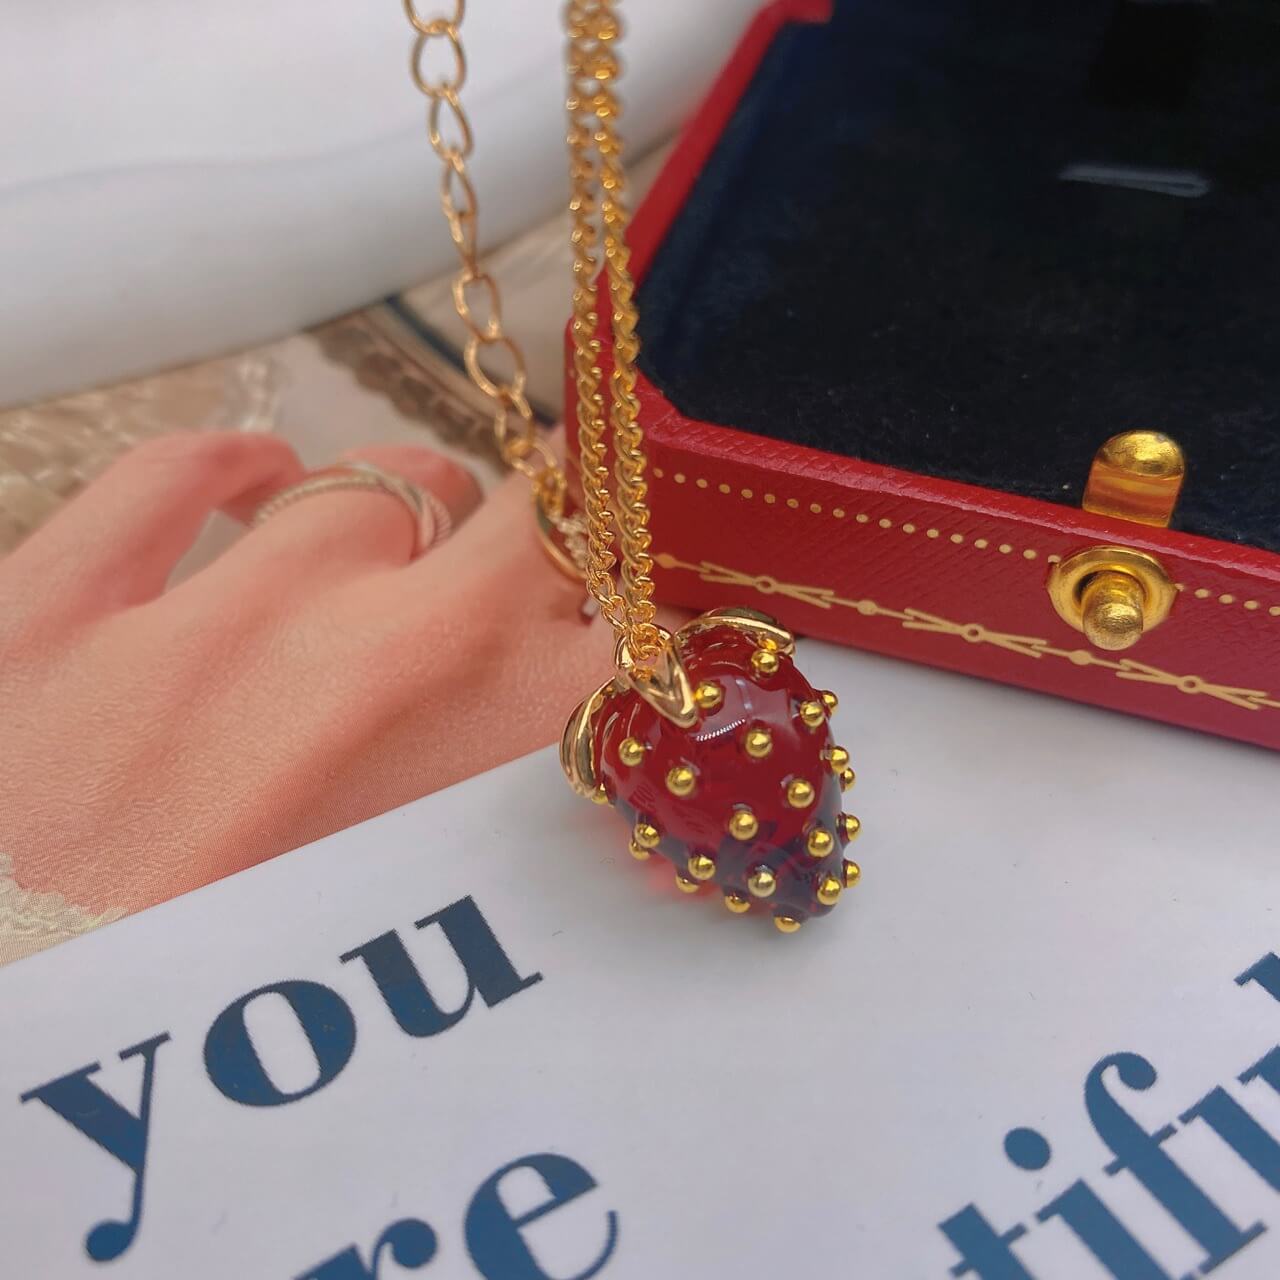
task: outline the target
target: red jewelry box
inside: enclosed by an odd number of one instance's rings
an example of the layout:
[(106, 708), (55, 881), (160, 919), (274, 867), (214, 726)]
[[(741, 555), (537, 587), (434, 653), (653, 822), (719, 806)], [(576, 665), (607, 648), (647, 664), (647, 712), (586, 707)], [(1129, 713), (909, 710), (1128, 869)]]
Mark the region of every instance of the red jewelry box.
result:
[[(1280, 294), (1273, 225), (1280, 199), (1280, 41), (1255, 6), (1084, 2), (1070, 8), (914, 0), (777, 0), (757, 16), (636, 215), (631, 236), (644, 348), (638, 392), (648, 441), (658, 599), (699, 609), (733, 602), (763, 608), (808, 635), (1280, 749), (1280, 356), (1275, 339), (1275, 300)], [(1154, 556), (1174, 587), (1169, 616), (1122, 653), (1096, 647), (1057, 613), (1047, 586), (1056, 566), (1093, 547), (1122, 547)], [(1092, 455), (1107, 437), (1135, 426), (1167, 430), (1187, 451), (1186, 490), (1171, 529), (1090, 513), (1078, 505)]]

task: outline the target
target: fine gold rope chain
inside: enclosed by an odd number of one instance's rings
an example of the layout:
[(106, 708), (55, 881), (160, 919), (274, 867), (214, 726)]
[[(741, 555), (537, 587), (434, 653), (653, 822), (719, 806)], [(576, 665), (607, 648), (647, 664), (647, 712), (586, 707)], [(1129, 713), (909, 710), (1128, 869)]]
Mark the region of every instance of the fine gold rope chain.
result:
[[(569, 515), (566, 473), (538, 431), (526, 393), (527, 372), (520, 346), (503, 330), (498, 283), (480, 266), (477, 235), (478, 201), (467, 167), (475, 142), (459, 96), (468, 71), (460, 33), (466, 0), (456, 0), (449, 15), (420, 17), (414, 0), (402, 0), (405, 13), (416, 33), (411, 59), (412, 80), (428, 101), (427, 138), (442, 163), (440, 202), (461, 265), (452, 289), (455, 308), (467, 332), (464, 360), (468, 375), (493, 404), (495, 437), (503, 460), (529, 480), (536, 498), (557, 530), (569, 539), (587, 528), (583, 572), (588, 590), (634, 660), (644, 663), (662, 652), (662, 634), (655, 623), (644, 439), (636, 393), (637, 317), (626, 236), (628, 223), (621, 141), (615, 129), (621, 111), (615, 88), (621, 69), (615, 50), (622, 31), (614, 0), (569, 0), (566, 10), (568, 41), (568, 128), (573, 296), (571, 330), (576, 391), (576, 414), (583, 493), (583, 514)], [(606, 415), (598, 339), (597, 240), (603, 239), (604, 269), (611, 311), (612, 366)], [(438, 47), (446, 55), (447, 72), (432, 77), (425, 63)], [(506, 357), (507, 375), (487, 372), (482, 360)], [(612, 430), (614, 496), (606, 456), (606, 427)], [(620, 569), (615, 583), (615, 506)]]

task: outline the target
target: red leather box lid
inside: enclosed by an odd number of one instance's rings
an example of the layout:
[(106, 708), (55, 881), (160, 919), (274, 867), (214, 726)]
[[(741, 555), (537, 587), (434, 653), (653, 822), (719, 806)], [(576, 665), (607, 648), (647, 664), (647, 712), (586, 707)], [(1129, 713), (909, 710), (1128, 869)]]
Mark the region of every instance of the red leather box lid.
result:
[[(1071, 507), (881, 466), (686, 417), (643, 376), (639, 388), (651, 453), (653, 522), (660, 599), (699, 608), (736, 601), (768, 609), (806, 634), (1280, 748), (1280, 557), (1256, 548), (1094, 516)], [(1152, 551), (1178, 586), (1170, 620), (1121, 655), (1096, 651), (1052, 609), (1045, 583), (1053, 563), (1099, 542)], [(639, 272), (651, 261), (778, 32), (787, 21), (821, 21), (829, 6), (809, 0), (780, 0), (762, 10), (683, 136), (635, 221), (632, 243)]]

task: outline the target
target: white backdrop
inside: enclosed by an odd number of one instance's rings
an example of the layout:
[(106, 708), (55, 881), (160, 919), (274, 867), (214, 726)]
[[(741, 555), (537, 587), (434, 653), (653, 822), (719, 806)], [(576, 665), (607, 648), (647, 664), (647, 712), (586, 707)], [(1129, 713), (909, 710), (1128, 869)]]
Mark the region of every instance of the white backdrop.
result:
[[(0, 403), (9, 404), (125, 377), (279, 336), (440, 273), (452, 252), (435, 205), (438, 165), (425, 140), (422, 102), (407, 76), (410, 31), (398, 0), (226, 0), (215, 6), (174, 5), (166, 0), (77, 0), (57, 6), (2, 0), (0, 55), (0, 254), (5, 276), (0, 315)], [(483, 235), (490, 245), (548, 216), (565, 194), (561, 0), (473, 0), (463, 29), (471, 64), (463, 101), (475, 124)], [(626, 9), (627, 134), (636, 154), (671, 132), (706, 89), (756, 5), (755, 0), (634, 0)]]

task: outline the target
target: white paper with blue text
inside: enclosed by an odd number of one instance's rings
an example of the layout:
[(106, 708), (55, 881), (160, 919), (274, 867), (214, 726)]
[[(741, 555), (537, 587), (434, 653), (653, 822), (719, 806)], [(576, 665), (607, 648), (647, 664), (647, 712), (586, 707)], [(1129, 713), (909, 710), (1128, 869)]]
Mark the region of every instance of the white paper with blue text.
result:
[(663, 868), (634, 864), (613, 815), (569, 796), (550, 751), (524, 760), (0, 972), (0, 1275), (16, 1277), (496, 1278), (977, 1277), (993, 1280), (1177, 1280), (1213, 1269), (1225, 1280), (1280, 1275), (1280, 761), (1261, 751), (813, 645), (805, 656), (817, 682), (843, 691), (837, 727), (856, 757), (864, 880), (832, 916), (790, 936), (672, 891)]

